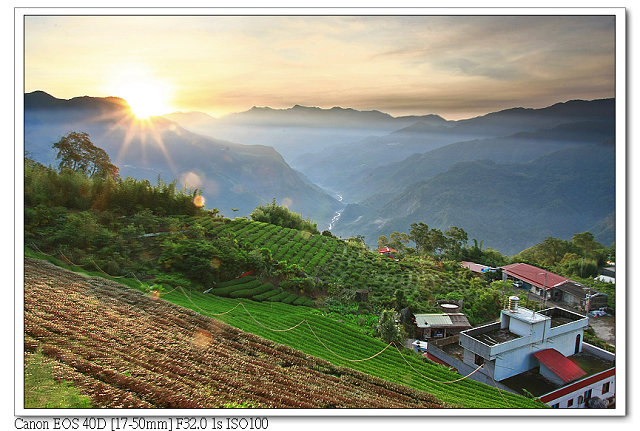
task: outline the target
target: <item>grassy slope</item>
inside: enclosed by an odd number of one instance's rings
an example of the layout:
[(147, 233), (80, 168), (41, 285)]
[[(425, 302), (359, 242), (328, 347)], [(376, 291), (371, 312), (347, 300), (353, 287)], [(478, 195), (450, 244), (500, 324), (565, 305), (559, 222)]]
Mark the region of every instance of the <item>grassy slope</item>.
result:
[[(468, 379), (455, 383), (435, 383), (431, 379), (438, 382), (455, 380), (461, 377), (439, 365), (425, 362), (417, 355), (405, 351), (403, 356), (392, 346), (371, 360), (354, 362), (348, 360), (369, 358), (387, 347), (383, 342), (360, 333), (357, 327), (322, 316), (320, 310), (277, 303), (258, 303), (247, 300), (240, 301), (197, 292), (186, 292), (176, 290), (163, 295), (163, 299), (219, 319), (233, 326), (300, 350), (306, 353), (329, 361), (336, 365), (349, 367), (391, 381), (407, 385), (428, 392), (448, 403), (466, 408), (523, 408), (542, 407), (542, 405), (526, 398), (502, 392)], [(139, 284), (133, 280), (116, 279), (114, 280), (135, 287)], [(28, 250), (27, 255), (40, 258), (47, 257)], [(239, 302), (243, 303), (250, 314), (240, 306), (230, 312)], [(306, 321), (290, 331), (281, 331), (296, 325), (302, 321)], [(60, 264), (57, 260), (49, 257), (45, 260)], [(78, 268), (62, 265), (74, 271)], [(94, 272), (93, 276), (105, 276)], [(266, 327), (281, 330), (275, 332)]]
[(89, 397), (83, 395), (74, 387), (68, 382), (54, 380), (54, 362), (46, 358), (39, 350), (34, 353), (25, 353), (24, 408), (91, 408), (91, 401)]

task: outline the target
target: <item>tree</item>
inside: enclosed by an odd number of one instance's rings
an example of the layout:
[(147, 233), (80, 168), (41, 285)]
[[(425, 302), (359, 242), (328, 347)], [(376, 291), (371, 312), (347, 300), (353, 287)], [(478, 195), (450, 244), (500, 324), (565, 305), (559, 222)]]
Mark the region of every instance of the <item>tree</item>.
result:
[(395, 321), (395, 311), (390, 309), (384, 309), (381, 314), (380, 319), (376, 327), (376, 332), (378, 336), (388, 343), (393, 342), (397, 343), (398, 345), (402, 345), (402, 334), (399, 329)]
[[(425, 223), (420, 222), (418, 223), (412, 223), (408, 238), (416, 243), (416, 250), (421, 254), (428, 254), (435, 255), (443, 253), (447, 248), (448, 241), (442, 231), (434, 228), (430, 229)], [(455, 231), (455, 235), (460, 235), (460, 232)], [(463, 232), (460, 228), (456, 228)], [(466, 238), (466, 233), (463, 234)]]
[(410, 242), (410, 238), (406, 233), (402, 233), (395, 231), (389, 235), (389, 247), (396, 249), (401, 252), (406, 249), (406, 245)]
[(52, 146), (58, 151), (56, 158), (60, 160), (59, 167), (60, 170), (69, 169), (76, 171), (80, 171), (91, 177), (93, 176), (117, 178), (119, 170), (116, 166), (112, 164), (108, 154), (102, 149), (94, 145), (91, 141), (88, 134), (83, 132), (72, 132), (62, 138)]
[(379, 235), (377, 242), (378, 248), (382, 248), (390, 246), (389, 245), (389, 240), (386, 235), (381, 235), (380, 237)]
[(468, 239), (468, 235), (463, 229), (456, 226), (451, 226), (445, 233), (447, 254), (448, 252), (453, 258), (457, 258), (459, 255), (462, 248), (466, 246)]
[(561, 239), (551, 237), (547, 237), (539, 246), (540, 250), (542, 253), (540, 264), (547, 266), (551, 266), (561, 261), (566, 253), (572, 251), (569, 242)]
[(574, 244), (578, 246), (582, 250), (585, 257), (592, 257), (593, 250), (597, 248), (603, 248), (600, 244), (596, 242), (593, 235), (589, 232), (580, 233), (574, 234), (571, 240)]
[(415, 222), (410, 225), (411, 229), (410, 228), (409, 235), (410, 239), (414, 241), (416, 245), (416, 251), (419, 253), (424, 253), (428, 251), (429, 243), (429, 226), (422, 222), (416, 223)]

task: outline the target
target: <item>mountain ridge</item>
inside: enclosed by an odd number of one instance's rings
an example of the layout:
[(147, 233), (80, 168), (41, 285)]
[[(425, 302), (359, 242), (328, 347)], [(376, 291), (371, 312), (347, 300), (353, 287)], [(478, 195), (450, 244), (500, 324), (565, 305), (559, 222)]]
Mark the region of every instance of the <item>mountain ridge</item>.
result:
[(94, 144), (104, 149), (125, 176), (154, 181), (160, 176), (169, 181), (174, 179), (202, 190), (210, 205), (224, 212), (234, 208), (239, 210), (239, 215), (247, 215), (257, 206), (271, 201), (274, 197), (280, 202), (288, 203), (291, 209), (320, 221), (329, 220), (340, 205), (336, 200), (296, 173), (273, 147), (259, 145), (243, 145), (224, 140), (207, 137), (190, 132), (171, 120), (161, 117), (153, 117), (143, 122), (136, 120), (128, 110), (128, 106), (108, 98), (77, 98), (66, 100), (46, 97), (43, 93), (26, 93), (25, 98), (25, 148), (35, 160), (45, 164), (55, 164), (55, 152), (51, 145), (70, 131), (83, 131), (89, 133)]

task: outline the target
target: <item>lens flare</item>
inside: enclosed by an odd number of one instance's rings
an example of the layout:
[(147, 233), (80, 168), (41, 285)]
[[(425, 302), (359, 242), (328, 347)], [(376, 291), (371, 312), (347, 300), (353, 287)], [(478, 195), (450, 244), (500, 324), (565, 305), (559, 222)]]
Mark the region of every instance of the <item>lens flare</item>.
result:
[(213, 338), (212, 334), (208, 331), (203, 329), (198, 329), (195, 333), (192, 340), (193, 345), (199, 348), (206, 348), (212, 342)]
[(211, 260), (210, 265), (213, 269), (218, 269), (221, 267), (222, 263), (221, 259), (217, 257), (215, 257)]
[(290, 207), (293, 203), (292, 199), (285, 197), (282, 201), (282, 206), (284, 206), (286, 208), (290, 208)]
[(196, 196), (194, 199), (194, 205), (200, 208), (204, 207), (205, 205), (205, 199), (204, 197), (200, 195), (201, 196)]
[(202, 179), (199, 175), (194, 172), (190, 171), (191, 172), (186, 172), (181, 175), (181, 182), (188, 188), (197, 188), (201, 187), (203, 183)]
[(311, 238), (312, 234), (310, 232), (306, 231), (299, 231), (299, 236), (304, 239), (308, 239)]

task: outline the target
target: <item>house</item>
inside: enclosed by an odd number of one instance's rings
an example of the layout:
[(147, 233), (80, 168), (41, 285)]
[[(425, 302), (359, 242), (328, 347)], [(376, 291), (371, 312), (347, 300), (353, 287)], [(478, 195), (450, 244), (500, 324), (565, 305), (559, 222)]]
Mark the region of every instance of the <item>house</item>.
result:
[(607, 295), (569, 279), (537, 267), (523, 263), (517, 263), (502, 267), (504, 281), (513, 280), (514, 284), (536, 295), (541, 299), (564, 303), (568, 306), (574, 308), (587, 312), (607, 306)]
[(557, 285), (569, 280), (569, 279), (529, 264), (521, 263), (516, 263), (501, 267), (502, 271), (502, 281), (512, 280), (520, 283), (520, 287), (528, 290), (532, 293), (544, 299), (550, 299), (550, 291)]
[(463, 262), (460, 262), (461, 266), (466, 268), (473, 272), (473, 273), (477, 275), (481, 275), (487, 272), (495, 272), (497, 268), (488, 267), (490, 266), (482, 265), (477, 263), (465, 261), (461, 261)]
[(461, 331), (472, 327), (467, 318), (463, 313), (443, 313), (439, 314), (414, 314), (414, 323), (416, 330), (416, 339), (423, 340), (439, 339), (457, 335)]
[[(584, 329), (588, 326), (588, 317), (561, 308), (555, 307), (537, 312), (518, 306), (518, 297), (511, 297), (509, 307), (501, 312), (500, 321), (459, 332), (459, 344), (463, 349), (462, 362), (467, 369), (482, 367), (477, 371), (492, 381), (498, 382), (516, 393), (526, 390), (554, 408), (577, 408), (601, 405), (611, 405), (615, 400), (615, 355), (583, 342)], [(462, 368), (452, 360), (452, 365)]]
[(600, 268), (599, 273), (599, 275), (598, 279), (601, 281), (609, 283), (615, 283), (615, 266), (611, 265), (613, 266), (603, 267), (605, 268)]
[(395, 259), (395, 255), (392, 253), (396, 253), (398, 251), (389, 247), (384, 247), (376, 250), (378, 251), (376, 252), (380, 253), (380, 254), (390, 258)]
[(593, 310), (597, 310), (603, 307), (607, 307), (608, 295), (602, 293), (571, 280), (568, 280), (554, 287), (551, 293), (551, 300), (555, 302), (562, 302), (579, 309), (587, 313)]

